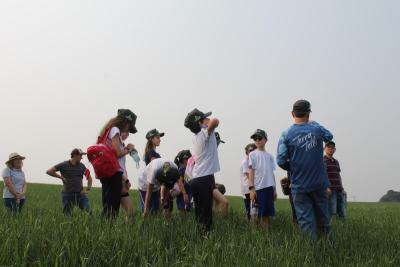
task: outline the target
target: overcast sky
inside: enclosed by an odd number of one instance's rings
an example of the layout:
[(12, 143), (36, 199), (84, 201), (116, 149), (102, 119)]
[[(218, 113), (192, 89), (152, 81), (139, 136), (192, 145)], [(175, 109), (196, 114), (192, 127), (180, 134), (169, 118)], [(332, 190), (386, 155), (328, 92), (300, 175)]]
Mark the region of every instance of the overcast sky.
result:
[[(337, 157), (342, 167), (343, 182), (351, 201), (376, 201), (390, 189), (400, 190), (398, 150), (400, 83), (400, 1), (353, 1), (265, 1), (238, 0), (220, 1), (163, 0), (155, 1), (85, 1), (81, 0), (59, 1), (11, 1), (1, 0), (0, 5), (0, 158), (4, 163), (11, 152), (17, 151), (27, 157), (24, 168), (29, 182), (61, 183), (45, 175), (46, 169), (68, 158), (73, 147), (85, 149), (96, 141), (97, 135), (104, 123), (116, 114), (118, 108), (129, 108), (138, 115), (137, 126), (139, 133), (128, 138), (142, 154), (146, 141), (144, 136), (149, 129), (156, 128), (166, 133), (159, 150), (161, 156), (172, 159), (180, 149), (191, 148), (192, 134), (182, 125), (186, 114), (195, 107), (205, 111), (210, 111), (221, 120), (219, 131), (226, 144), (220, 146), (221, 172), (216, 175), (217, 182), (225, 184), (228, 194), (240, 195), (239, 167), (244, 155), (244, 146), (250, 142), (250, 136), (257, 127), (266, 130), (270, 140), (266, 149), (275, 156), (279, 135), (292, 124), (290, 112), (294, 100), (306, 98), (312, 103), (312, 118), (333, 131), (337, 145)], [(127, 160), (129, 174), (136, 187), (138, 173), (132, 161)], [(276, 173), (277, 182), (285, 174), (279, 169)]]

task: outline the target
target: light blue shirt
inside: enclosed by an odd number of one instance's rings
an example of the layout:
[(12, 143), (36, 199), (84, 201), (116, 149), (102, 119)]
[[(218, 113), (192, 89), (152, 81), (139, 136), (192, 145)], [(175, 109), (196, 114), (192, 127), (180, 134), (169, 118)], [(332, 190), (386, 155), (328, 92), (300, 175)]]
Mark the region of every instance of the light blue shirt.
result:
[[(21, 193), (23, 192), (23, 189), (25, 185), (26, 179), (25, 181), (25, 176), (24, 171), (6, 167), (3, 171), (2, 176), (4, 180), (8, 177), (10, 177), (16, 191), (16, 192)], [(15, 198), (15, 196), (9, 191), (8, 187), (4, 185), (3, 196), (3, 198)], [(22, 197), (25, 198), (25, 196)]]

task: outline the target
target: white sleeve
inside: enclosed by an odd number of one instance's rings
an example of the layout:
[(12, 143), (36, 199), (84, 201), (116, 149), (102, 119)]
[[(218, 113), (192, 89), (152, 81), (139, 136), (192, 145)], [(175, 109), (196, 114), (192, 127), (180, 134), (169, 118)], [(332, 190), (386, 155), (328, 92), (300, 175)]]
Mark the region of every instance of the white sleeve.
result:
[(120, 131), (118, 127), (113, 127), (110, 132), (108, 137), (110, 140), (114, 138), (117, 134), (120, 135)]
[(273, 171), (276, 171), (276, 166), (275, 161), (273, 156), (272, 155), (270, 156), (271, 160), (271, 165), (273, 166), (271, 166)]
[(255, 162), (255, 158), (254, 153), (250, 153), (249, 156), (249, 162), (248, 167), (254, 169), (256, 168)]
[(242, 174), (248, 174), (249, 172), (249, 167), (247, 162), (243, 162), (242, 165)]

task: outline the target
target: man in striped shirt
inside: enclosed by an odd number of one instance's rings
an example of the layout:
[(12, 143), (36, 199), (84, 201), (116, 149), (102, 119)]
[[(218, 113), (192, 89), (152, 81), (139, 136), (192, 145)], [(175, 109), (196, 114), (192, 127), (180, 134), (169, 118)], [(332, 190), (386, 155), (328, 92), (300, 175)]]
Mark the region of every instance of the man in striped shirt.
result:
[(336, 146), (334, 142), (331, 141), (326, 143), (325, 148), (325, 153), (324, 160), (327, 170), (328, 177), (329, 181), (328, 196), (329, 194), (329, 209), (331, 217), (337, 215), (340, 220), (344, 220), (345, 216), (345, 206), (343, 192), (343, 188), (341, 176), (341, 171), (339, 162), (333, 156), (336, 151)]

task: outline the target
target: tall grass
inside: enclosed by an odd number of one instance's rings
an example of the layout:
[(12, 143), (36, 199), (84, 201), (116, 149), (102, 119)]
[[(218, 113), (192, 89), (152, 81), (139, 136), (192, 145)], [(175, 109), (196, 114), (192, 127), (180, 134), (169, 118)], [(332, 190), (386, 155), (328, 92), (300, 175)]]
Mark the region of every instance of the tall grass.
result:
[[(210, 235), (204, 235), (198, 229), (192, 214), (184, 217), (174, 214), (171, 218), (151, 217), (144, 221), (137, 214), (135, 224), (125, 225), (122, 214), (116, 222), (110, 223), (100, 218), (100, 190), (96, 189), (88, 195), (95, 213), (90, 217), (76, 209), (72, 217), (66, 217), (62, 214), (60, 190), (60, 186), (40, 185), (30, 184), (24, 213), (12, 218), (4, 208), (0, 208), (0, 266), (7, 266), (192, 266), (400, 266), (400, 205), (392, 204), (349, 204), (347, 221), (343, 224), (334, 220), (333, 226), (336, 243), (333, 248), (323, 238), (315, 243), (309, 242), (301, 236), (291, 222), (290, 206), (286, 200), (277, 201), (277, 214), (272, 230), (268, 232), (249, 226), (246, 221), (241, 198), (230, 198), (231, 206), (231, 214), (228, 219), (214, 218), (214, 229)], [(138, 208), (138, 192), (131, 192), (132, 198)]]

